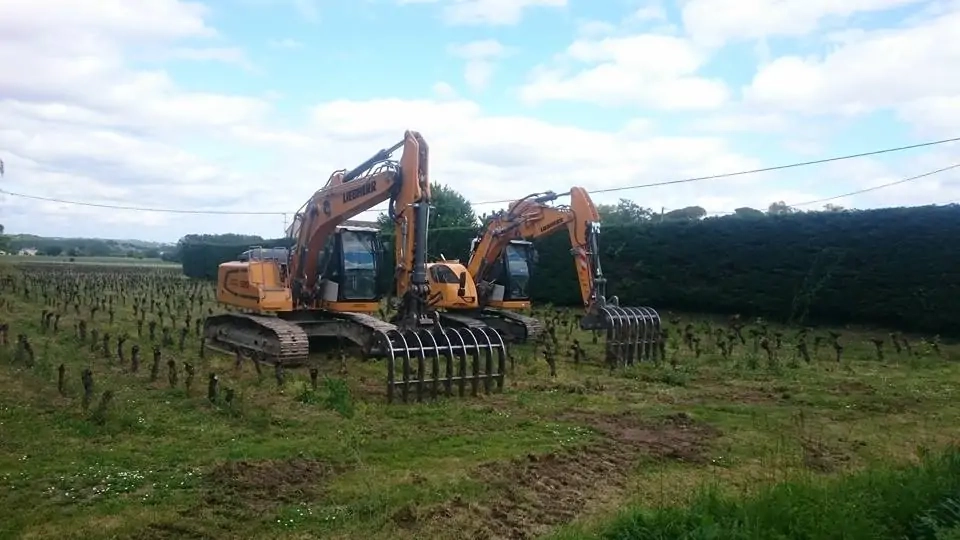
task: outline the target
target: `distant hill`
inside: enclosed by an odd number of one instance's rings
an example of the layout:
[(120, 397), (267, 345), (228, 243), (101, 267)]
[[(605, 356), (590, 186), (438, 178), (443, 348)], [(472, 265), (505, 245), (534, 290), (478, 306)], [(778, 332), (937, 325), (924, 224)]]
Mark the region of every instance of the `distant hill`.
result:
[(38, 255), (100, 256), (134, 257), (147, 258), (160, 258), (164, 252), (170, 252), (176, 250), (176, 244), (154, 242), (132, 239), (119, 240), (111, 239), (89, 238), (47, 237), (28, 234), (7, 235), (9, 251), (14, 253), (22, 249), (36, 249)]

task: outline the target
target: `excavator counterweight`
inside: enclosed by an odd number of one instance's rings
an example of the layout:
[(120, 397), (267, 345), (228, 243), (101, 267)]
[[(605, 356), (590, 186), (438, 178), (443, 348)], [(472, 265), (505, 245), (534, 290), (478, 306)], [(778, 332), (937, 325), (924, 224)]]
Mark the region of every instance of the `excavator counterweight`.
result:
[[(440, 325), (427, 308), (428, 284), (425, 276), (427, 212), (429, 203), (428, 153), (426, 143), (418, 132), (406, 131), (403, 141), (381, 151), (351, 171), (337, 170), (295, 215), (287, 234), (291, 249), (250, 249), (235, 260), (218, 266), (217, 299), (235, 311), (207, 317), (204, 327), (204, 347), (294, 368), (311, 362), (310, 353), (326, 349), (330, 357), (356, 347), (363, 357), (386, 359), (388, 401), (401, 398), (462, 394), (468, 383), (472, 393), (502, 390), (504, 383), (505, 343), (493, 328), (459, 328)], [(385, 290), (381, 290), (379, 275), (395, 270), (384, 267), (382, 242), (377, 229), (345, 225), (346, 220), (387, 200), (391, 215), (405, 216), (412, 208), (419, 212), (411, 226), (412, 236), (396, 259), (404, 272), (396, 273), (397, 296), (402, 299), (400, 314), (393, 323), (376, 318)], [(393, 153), (403, 147), (400, 161), (390, 160)]]

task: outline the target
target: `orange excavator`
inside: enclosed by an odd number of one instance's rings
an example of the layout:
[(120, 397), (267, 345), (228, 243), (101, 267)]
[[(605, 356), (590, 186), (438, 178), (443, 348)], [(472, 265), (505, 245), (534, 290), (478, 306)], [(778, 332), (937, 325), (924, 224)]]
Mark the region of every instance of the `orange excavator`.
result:
[[(660, 338), (661, 322), (656, 310), (649, 307), (622, 307), (617, 296), (605, 297), (606, 280), (603, 275), (599, 255), (600, 216), (587, 191), (580, 187), (573, 187), (568, 194), (571, 200), (569, 205), (552, 205), (560, 196), (553, 192), (535, 193), (513, 202), (506, 209), (489, 218), (483, 233), (472, 241), (467, 271), (476, 281), (480, 303), (487, 318), (505, 317), (507, 313), (531, 308), (531, 301), (528, 289), (531, 277), (531, 267), (537, 257), (531, 240), (566, 229), (569, 235), (585, 313), (580, 320), (580, 327), (586, 330), (606, 330), (607, 352), (629, 363), (654, 357), (658, 351), (656, 344)], [(510, 332), (510, 326), (500, 328), (505, 333)], [(507, 335), (517, 340), (525, 337)]]
[[(491, 327), (454, 328), (441, 326), (428, 302), (430, 287), (427, 276), (426, 249), (430, 207), (429, 156), (427, 143), (417, 131), (406, 131), (402, 141), (377, 153), (358, 167), (334, 172), (325, 186), (316, 192), (296, 214), (287, 233), (292, 245), (291, 249), (251, 249), (240, 260), (222, 263), (218, 268), (217, 300), (237, 310), (207, 317), (204, 328), (204, 347), (256, 357), (268, 362), (294, 366), (306, 363), (313, 343), (335, 338), (358, 345), (366, 357), (388, 358), (388, 393), (391, 400), (398, 384), (406, 394), (410, 380), (410, 359), (419, 361), (418, 393), (426, 384), (444, 383), (449, 393), (452, 382), (472, 382), (503, 388), (504, 339)], [(397, 269), (383, 269), (383, 246), (378, 229), (343, 225), (347, 220), (388, 200), (390, 215), (408, 225), (396, 243)], [(382, 270), (394, 275), (399, 309), (390, 323), (375, 317), (385, 292), (378, 284)], [(462, 374), (452, 375), (452, 356), (474, 358), (475, 369), (480, 352), (487, 356), (487, 373)], [(463, 296), (477, 296), (472, 277), (464, 276)], [(426, 379), (423, 359), (433, 359), (434, 379)], [(403, 362), (403, 384), (395, 381), (395, 360)], [(447, 358), (447, 377), (440, 378), (438, 364), (442, 356)], [(398, 162), (390, 158), (401, 146), (403, 151)], [(497, 374), (489, 362), (497, 356)]]

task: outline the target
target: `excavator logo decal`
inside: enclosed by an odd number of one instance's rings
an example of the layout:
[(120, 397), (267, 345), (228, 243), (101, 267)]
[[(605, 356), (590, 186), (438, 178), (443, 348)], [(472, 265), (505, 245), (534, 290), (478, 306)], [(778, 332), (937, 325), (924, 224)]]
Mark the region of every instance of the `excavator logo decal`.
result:
[(564, 219), (562, 217), (557, 219), (540, 227), (540, 232), (542, 233), (563, 223)]
[(376, 180), (374, 179), (359, 187), (353, 189), (343, 194), (343, 202), (346, 203), (361, 197), (376, 192)]

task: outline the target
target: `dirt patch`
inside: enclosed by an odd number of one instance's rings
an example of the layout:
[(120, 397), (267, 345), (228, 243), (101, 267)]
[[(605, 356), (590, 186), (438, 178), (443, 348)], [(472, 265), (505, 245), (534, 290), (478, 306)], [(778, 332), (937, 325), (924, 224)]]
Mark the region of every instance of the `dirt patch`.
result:
[(727, 386), (705, 389), (700, 396), (690, 397), (690, 403), (705, 404), (714, 404), (718, 402), (725, 404), (737, 403), (742, 404), (772, 404), (781, 402), (791, 399), (789, 389), (768, 389), (748, 387), (732, 387)]
[(876, 393), (876, 389), (872, 386), (861, 381), (857, 381), (844, 381), (839, 383), (836, 388), (836, 393), (842, 395), (873, 395)]
[(187, 525), (172, 523), (152, 523), (137, 533), (137, 538), (143, 540), (172, 540), (176, 539), (193, 540), (211, 540), (218, 537), (213, 535), (197, 530)]
[(644, 455), (655, 458), (697, 463), (705, 462), (704, 452), (709, 440), (719, 435), (719, 430), (696, 420), (683, 412), (648, 420), (641, 420), (634, 414), (627, 412), (611, 415), (579, 412), (562, 416), (561, 420), (569, 421), (588, 426), (605, 435), (608, 442), (612, 442), (623, 449), (618, 453), (633, 456)]
[(316, 500), (322, 498), (327, 479), (342, 471), (323, 461), (305, 458), (250, 460), (229, 461), (218, 466), (206, 474), (202, 488), (201, 505), (183, 512), (184, 517), (200, 517), (212, 514), (214, 518), (244, 521), (249, 521), (252, 516), (265, 516), (270, 519), (273, 510), (284, 504)]
[(821, 441), (816, 441), (805, 437), (801, 442), (803, 454), (803, 463), (806, 468), (823, 473), (828, 473), (835, 472), (851, 459), (850, 454), (838, 448), (833, 447), (826, 444)]
[(605, 385), (596, 381), (588, 380), (585, 384), (576, 383), (555, 383), (547, 384), (539, 383), (528, 386), (527, 389), (539, 392), (552, 392), (583, 395), (590, 394), (596, 394), (601, 393), (606, 390)]
[(528, 456), (509, 462), (497, 462), (480, 465), (473, 475), (487, 484), (493, 493), (489, 500), (479, 503), (469, 503), (456, 499), (431, 508), (420, 510), (410, 507), (401, 508), (394, 516), (395, 523), (404, 527), (430, 530), (429, 536), (451, 536), (445, 532), (458, 531), (454, 537), (486, 539), (499, 538), (522, 539), (537, 537), (559, 525), (571, 521), (586, 508), (614, 499), (624, 488), (633, 468), (641, 458), (690, 462), (704, 462), (708, 441), (720, 433), (715, 429), (682, 414), (644, 421), (631, 414), (605, 415), (578, 411), (560, 418), (590, 426), (604, 436), (600, 442), (575, 451)]
[(335, 472), (332, 466), (322, 461), (311, 459), (298, 458), (287, 460), (235, 461), (227, 462), (215, 468), (207, 478), (217, 492), (242, 500), (258, 500), (268, 502), (290, 502), (299, 501), (316, 495), (321, 486), (321, 481)]

